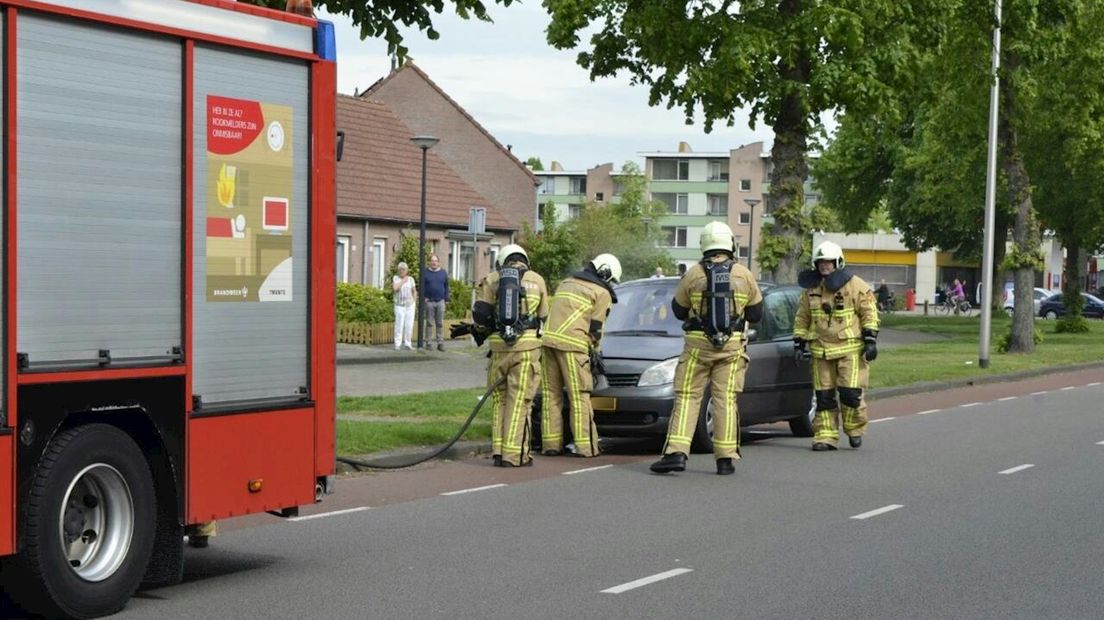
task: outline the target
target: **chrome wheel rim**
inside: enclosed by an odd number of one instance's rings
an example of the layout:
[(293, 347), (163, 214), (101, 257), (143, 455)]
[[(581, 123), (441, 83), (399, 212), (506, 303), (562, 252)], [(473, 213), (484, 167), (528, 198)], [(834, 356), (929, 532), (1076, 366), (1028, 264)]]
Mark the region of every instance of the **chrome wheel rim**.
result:
[(96, 463), (86, 467), (73, 478), (65, 494), (59, 511), (58, 536), (69, 567), (81, 579), (91, 582), (104, 581), (113, 575), (126, 559), (133, 536), (135, 519), (133, 498), (127, 481), (115, 467), (102, 463)]

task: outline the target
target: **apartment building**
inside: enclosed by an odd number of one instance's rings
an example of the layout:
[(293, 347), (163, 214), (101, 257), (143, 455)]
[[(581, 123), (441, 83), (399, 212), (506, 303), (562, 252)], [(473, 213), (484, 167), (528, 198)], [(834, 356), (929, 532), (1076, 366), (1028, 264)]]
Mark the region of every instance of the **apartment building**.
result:
[[(763, 208), (769, 188), (771, 160), (762, 142), (756, 142), (725, 152), (693, 152), (688, 143), (682, 142), (676, 152), (640, 152), (645, 160), (644, 172), (648, 182), (650, 198), (667, 204), (669, 213), (658, 223), (667, 234), (667, 250), (679, 265), (693, 265), (700, 257), (698, 239), (702, 228), (710, 221), (718, 220), (726, 222), (732, 229), (736, 237), (738, 257), (749, 265), (754, 273), (760, 274), (754, 258), (764, 218)], [(808, 205), (819, 201), (819, 196), (812, 188), (811, 181), (806, 181), (805, 200)]]
[(616, 179), (619, 173), (613, 171), (613, 163), (600, 164), (587, 170), (564, 170), (559, 162), (552, 161), (549, 171), (532, 171), (539, 184), (536, 190), (536, 197), (538, 229), (547, 205), (554, 205), (556, 212), (556, 221), (561, 222), (578, 218), (586, 204), (590, 203), (601, 206), (616, 201), (619, 190)]

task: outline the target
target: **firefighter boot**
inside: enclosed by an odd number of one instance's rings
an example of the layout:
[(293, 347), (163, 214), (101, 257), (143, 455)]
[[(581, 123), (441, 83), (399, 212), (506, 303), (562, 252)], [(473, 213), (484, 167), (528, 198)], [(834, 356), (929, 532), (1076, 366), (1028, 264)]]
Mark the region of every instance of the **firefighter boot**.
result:
[(735, 470), (732, 458), (721, 458), (716, 461), (717, 475), (730, 475), (735, 473)]
[(685, 471), (686, 461), (687, 458), (685, 454), (676, 452), (664, 455), (661, 459), (650, 466), (651, 472), (659, 473), (680, 472)]
[(828, 443), (821, 442), (817, 442), (812, 445), (812, 451), (833, 451), (837, 449), (836, 447)]
[(856, 449), (862, 446), (862, 436), (849, 436), (849, 443), (851, 447)]

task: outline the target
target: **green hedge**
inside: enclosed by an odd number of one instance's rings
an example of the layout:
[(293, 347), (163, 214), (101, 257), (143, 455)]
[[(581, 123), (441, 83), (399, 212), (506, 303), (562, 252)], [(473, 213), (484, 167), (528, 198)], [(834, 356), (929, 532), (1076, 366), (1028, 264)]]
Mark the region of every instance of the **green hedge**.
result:
[[(394, 321), (392, 291), (355, 283), (337, 283), (336, 304), (337, 321), (344, 322), (383, 323)], [(450, 300), (446, 307), (446, 319), (461, 319), (465, 317), (470, 308), (472, 287), (460, 281), (450, 279)]]

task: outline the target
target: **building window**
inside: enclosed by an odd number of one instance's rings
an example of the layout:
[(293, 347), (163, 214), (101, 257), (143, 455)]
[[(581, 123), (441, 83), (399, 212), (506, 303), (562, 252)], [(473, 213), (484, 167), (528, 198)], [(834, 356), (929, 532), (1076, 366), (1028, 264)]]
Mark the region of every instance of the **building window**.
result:
[(687, 247), (687, 227), (664, 227), (664, 231), (666, 235), (666, 246), (674, 248), (683, 248)]
[(555, 194), (555, 177), (537, 177), (541, 180), (541, 184), (539, 187), (539, 194), (544, 195)]
[(604, 201), (604, 193), (602, 192), (596, 192), (595, 197), (596, 202), (600, 202)]
[(336, 251), (336, 282), (348, 282), (349, 264), (349, 253), (351, 245), (351, 237), (346, 235), (339, 235), (337, 238)]
[(653, 162), (652, 175), (654, 180), (688, 180), (689, 174), (689, 160), (658, 159)]
[(614, 180), (613, 185), (613, 196), (619, 196), (623, 194), (625, 187), (623, 182)]
[(667, 206), (669, 213), (684, 215), (688, 213), (688, 194), (682, 193), (657, 193), (653, 195), (653, 199), (662, 202)]
[(818, 203), (820, 198), (818, 194), (805, 194), (805, 203), (808, 205), (812, 205)]
[(379, 288), (383, 287), (385, 272), (385, 254), (386, 238), (374, 238), (372, 245), (372, 263), (371, 267), (372, 271), (372, 277), (371, 282), (372, 286)]
[(751, 223), (751, 214), (746, 212), (739, 214), (739, 224), (743, 225), (747, 225)]
[(450, 277), (465, 282), (474, 283), (474, 247), (472, 241), (451, 241)]
[(570, 179), (570, 189), (569, 193), (573, 195), (586, 195), (586, 177), (575, 177)]
[(751, 179), (740, 179), (740, 192), (751, 192)]
[(569, 211), (568, 218), (574, 220), (580, 218), (582, 214), (582, 207), (579, 205), (569, 205)]
[(707, 196), (707, 214), (711, 216), (727, 216), (728, 212), (728, 206), (727, 195), (719, 195), (711, 194)]
[(742, 259), (746, 259), (748, 257), (748, 253), (749, 247), (741, 245), (738, 248), (738, 258)]
[(727, 182), (729, 178), (728, 167), (728, 162), (724, 160), (710, 160), (708, 163), (708, 175), (707, 180), (711, 182)]
[(497, 264), (499, 253), (502, 247), (498, 244), (491, 244), (489, 251), (489, 271), (495, 271), (497, 268)]

